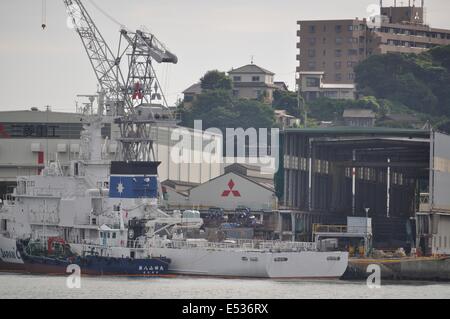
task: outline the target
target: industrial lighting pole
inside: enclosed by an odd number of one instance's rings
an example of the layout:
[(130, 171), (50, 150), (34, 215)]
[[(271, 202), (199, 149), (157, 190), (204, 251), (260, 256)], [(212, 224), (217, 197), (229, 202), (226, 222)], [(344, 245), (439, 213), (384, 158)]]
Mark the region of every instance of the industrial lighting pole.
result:
[[(302, 111), (301, 105), (301, 101), (300, 86), (301, 88), (300, 81), (300, 73), (297, 79), (296, 77), (297, 89), (297, 104), (299, 112), (299, 116), (300, 115)], [(304, 119), (304, 128), (307, 128), (307, 112), (306, 108), (305, 103), (303, 103)]]
[(386, 196), (387, 214), (387, 218), (391, 217), (390, 216), (390, 197), (391, 179), (391, 170), (390, 163), (391, 161), (389, 157), (387, 160), (388, 165), (387, 170), (387, 185)]
[[(352, 215), (355, 216), (356, 210), (356, 167), (354, 166), (350, 169), (352, 169)], [(356, 161), (356, 152), (355, 148), (352, 152), (352, 158), (353, 166)]]

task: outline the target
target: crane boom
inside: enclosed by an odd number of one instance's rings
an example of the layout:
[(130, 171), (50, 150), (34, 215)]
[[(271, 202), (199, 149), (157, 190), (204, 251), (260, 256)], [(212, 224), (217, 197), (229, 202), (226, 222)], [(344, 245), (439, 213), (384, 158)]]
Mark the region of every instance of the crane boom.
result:
[(135, 32), (130, 32), (126, 30), (122, 29), (121, 33), (128, 43), (142, 53), (146, 53), (150, 55), (153, 59), (159, 63), (171, 63), (175, 64), (179, 61), (175, 54), (171, 53), (153, 34), (139, 30)]
[[(155, 126), (174, 126), (177, 121), (176, 117), (168, 107), (162, 92), (152, 64), (153, 59), (159, 63), (177, 63), (177, 57), (166, 49), (164, 45), (151, 33), (140, 31), (132, 32), (122, 28), (117, 55), (115, 56), (88, 13), (81, 0), (64, 0), (73, 27), (79, 35), (90, 61), (101, 89), (101, 98), (105, 98), (120, 132), (120, 137), (116, 138), (120, 150), (115, 154), (125, 161), (146, 161), (155, 160), (152, 137)], [(128, 59), (127, 76), (125, 80), (120, 67), (121, 61), (125, 55)], [(158, 100), (162, 101), (166, 105), (154, 103)]]
[(120, 68), (120, 60), (116, 58), (84, 6), (80, 0), (64, 0), (71, 23), (81, 39), (101, 89), (107, 99), (117, 101), (121, 99), (121, 89), (125, 83)]

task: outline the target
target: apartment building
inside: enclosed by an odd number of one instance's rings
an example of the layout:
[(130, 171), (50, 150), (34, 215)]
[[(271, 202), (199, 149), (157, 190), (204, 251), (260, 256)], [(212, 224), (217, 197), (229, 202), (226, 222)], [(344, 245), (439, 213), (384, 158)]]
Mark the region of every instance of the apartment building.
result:
[(381, 9), (378, 23), (372, 23), (364, 19), (332, 20), (320, 20), (298, 21), (299, 29), (297, 33), (299, 40), (296, 46), (300, 51), (297, 57), (298, 62), (297, 73), (311, 71), (324, 72), (323, 83), (334, 83), (353, 84), (355, 78), (354, 67), (369, 56), (373, 54), (384, 54), (390, 52), (419, 53), (436, 46), (450, 44), (450, 30), (433, 28), (426, 24), (424, 3), (419, 7), (415, 7), (415, 1), (412, 5), (396, 7), (396, 0), (392, 6), (383, 6), (383, 1), (379, 1)]
[(355, 99), (356, 89), (354, 84), (338, 83), (324, 83), (324, 78), (325, 72), (321, 71), (306, 71), (304, 72), (299, 72), (299, 87), (303, 97), (307, 101), (311, 101), (321, 97), (324, 97), (332, 99)]
[(301, 50), (296, 59), (299, 61), (298, 72), (315, 71), (320, 71), (324, 72), (323, 79), (324, 83), (353, 83), (354, 79), (354, 74), (353, 67), (363, 60), (367, 57), (367, 39), (366, 20), (352, 19), (354, 20), (341, 20), (299, 21), (300, 29), (298, 33), (300, 40), (296, 46)]

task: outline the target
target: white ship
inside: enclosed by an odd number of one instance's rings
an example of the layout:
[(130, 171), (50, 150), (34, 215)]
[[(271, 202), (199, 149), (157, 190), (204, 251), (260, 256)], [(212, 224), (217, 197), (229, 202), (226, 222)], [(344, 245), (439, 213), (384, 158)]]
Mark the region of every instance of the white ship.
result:
[[(159, 198), (159, 183), (155, 182), (157, 162), (141, 162), (149, 174), (128, 171), (133, 166), (111, 161), (103, 151), (105, 144), (100, 135), (104, 119), (101, 115), (90, 115), (82, 133), (80, 158), (72, 162), (70, 170), (62, 171), (57, 162), (53, 162), (38, 176), (19, 177), (14, 193), (4, 201), (0, 213), (1, 226), (0, 233), (0, 268), (8, 270), (20, 269), (23, 262), (15, 245), (16, 240), (30, 239), (44, 243), (50, 238), (60, 238), (79, 254), (94, 250), (101, 256), (139, 258), (148, 258), (152, 256), (164, 256), (171, 260), (169, 271), (176, 274), (235, 277), (288, 278), (339, 278), (347, 268), (348, 258), (347, 252), (326, 252), (318, 251), (315, 243), (307, 243), (271, 241), (229, 241), (214, 243), (199, 239), (183, 239), (185, 228), (200, 228), (203, 222), (199, 215), (192, 211), (180, 212), (165, 212), (158, 208)], [(137, 188), (129, 183), (138, 183), (141, 187)]]
[[(319, 251), (314, 243), (256, 242), (230, 242), (210, 243), (203, 240), (184, 239), (185, 228), (201, 228), (203, 221), (195, 211), (175, 212), (165, 212), (159, 209), (161, 191), (157, 176), (158, 163), (149, 161), (154, 158), (151, 128), (165, 122), (170, 126), (177, 121), (167, 106), (154, 104), (153, 100), (161, 100), (161, 93), (151, 61), (162, 63), (177, 63), (177, 57), (166, 49), (152, 34), (138, 30), (134, 32), (121, 28), (118, 55), (114, 55), (80, 0), (64, 0), (73, 27), (81, 38), (99, 83), (100, 91), (97, 110), (93, 110), (93, 105), (87, 106), (85, 112), (85, 120), (81, 137), (79, 158), (71, 162), (70, 169), (62, 169), (57, 159), (51, 163), (37, 176), (19, 177), (14, 192), (0, 204), (0, 270), (26, 270), (26, 250), (21, 246), (30, 242), (52, 252), (59, 245), (67, 246), (78, 255), (89, 253), (96, 256), (137, 260), (165, 257), (170, 258), (169, 270), (177, 274), (244, 277), (283, 278), (338, 278), (344, 273), (348, 262), (347, 252), (329, 252)], [(120, 127), (120, 136), (112, 137), (118, 145), (121, 162), (115, 161), (108, 157), (108, 140), (103, 141), (100, 130), (104, 124), (113, 122)], [(121, 62), (127, 65), (127, 72), (121, 69)]]
[(345, 272), (348, 261), (347, 253), (339, 252), (320, 252), (316, 250), (314, 244), (306, 243), (258, 242), (245, 242), (211, 243), (203, 241), (175, 241), (166, 242), (161, 248), (155, 246), (152, 251), (157, 254), (167, 255), (171, 262), (170, 272), (181, 274), (207, 276), (234, 277), (277, 278), (279, 279), (294, 278), (338, 278)]

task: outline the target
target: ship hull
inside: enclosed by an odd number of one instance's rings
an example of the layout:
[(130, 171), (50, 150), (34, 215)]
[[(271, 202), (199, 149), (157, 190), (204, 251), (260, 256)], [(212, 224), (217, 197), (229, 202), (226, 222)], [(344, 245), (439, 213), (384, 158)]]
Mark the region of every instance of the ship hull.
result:
[(76, 257), (71, 260), (40, 256), (27, 256), (18, 246), (16, 240), (7, 238), (0, 235), (0, 271), (5, 272), (10, 272), (51, 275), (66, 275), (73, 272), (68, 270), (69, 265), (76, 265), (80, 267), (81, 275), (86, 275), (99, 276), (103, 275), (112, 276), (160, 276), (168, 273), (170, 261), (166, 258), (150, 258), (142, 259), (120, 258), (114, 258), (94, 256)]
[(25, 264), (19, 251), (17, 248), (17, 244), (16, 240), (4, 237), (5, 236), (0, 235), (0, 271), (5, 272), (26, 272)]
[(235, 250), (191, 249), (157, 248), (152, 248), (152, 253), (156, 255), (164, 255), (171, 259), (170, 273), (187, 275), (231, 277), (268, 278), (275, 278), (279, 279), (288, 278), (310, 279), (315, 278), (340, 278), (344, 273), (348, 264), (348, 254), (345, 252), (289, 252), (281, 253)]
[(167, 274), (169, 263), (165, 260), (155, 258), (145, 259), (107, 258), (109, 257), (93, 257), (87, 257), (77, 258), (72, 261), (61, 260), (44, 257), (29, 257), (25, 258), (25, 271), (30, 273), (56, 275), (66, 275), (72, 272), (67, 270), (70, 265), (76, 265), (80, 267), (80, 271), (82, 275), (102, 276), (158, 276)]

